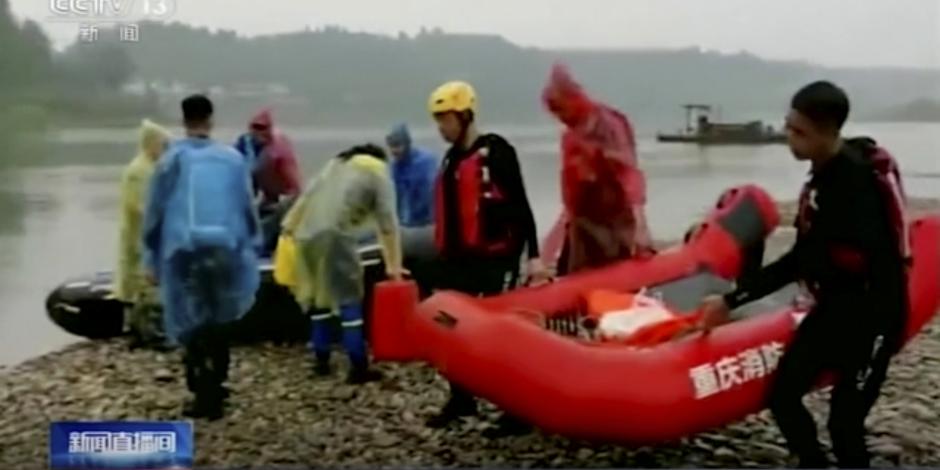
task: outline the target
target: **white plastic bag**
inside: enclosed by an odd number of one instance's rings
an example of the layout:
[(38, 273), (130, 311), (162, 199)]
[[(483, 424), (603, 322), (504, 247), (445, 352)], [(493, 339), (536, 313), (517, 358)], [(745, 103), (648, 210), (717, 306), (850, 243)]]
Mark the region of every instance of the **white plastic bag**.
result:
[(642, 291), (636, 295), (632, 306), (626, 309), (614, 311), (604, 314), (598, 322), (597, 331), (602, 339), (626, 339), (645, 326), (669, 320), (675, 317), (674, 313), (668, 310), (660, 300), (646, 295)]

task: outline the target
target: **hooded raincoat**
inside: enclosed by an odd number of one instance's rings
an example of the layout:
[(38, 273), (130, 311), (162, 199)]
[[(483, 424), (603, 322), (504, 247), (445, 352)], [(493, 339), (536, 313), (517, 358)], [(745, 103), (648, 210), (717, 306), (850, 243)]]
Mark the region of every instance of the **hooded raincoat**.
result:
[(249, 125), (267, 128), (267, 144), (262, 144), (249, 133), (244, 134), (237, 139), (235, 146), (245, 157), (253, 176), (255, 190), (262, 194), (262, 205), (277, 203), (282, 196), (296, 196), (301, 190), (301, 177), (298, 161), (292, 144), (287, 136), (275, 129), (272, 113), (268, 108), (257, 113), (251, 120)]
[(285, 218), (283, 226), (285, 231), (293, 236), (297, 246), (296, 283), (293, 290), (298, 303), (307, 310), (311, 308), (337, 310), (340, 306), (361, 301), (363, 293), (363, 274), (358, 251), (358, 240), (362, 232), (372, 224), (377, 228), (386, 266), (401, 266), (401, 253), (399, 232), (395, 207), (395, 193), (386, 162), (370, 155), (358, 154), (345, 158), (341, 157), (333, 158), (321, 172), (313, 179)]
[(397, 210), (400, 223), (403, 227), (424, 227), (433, 224), (433, 208), (434, 186), (439, 167), (439, 159), (429, 152), (413, 146), (410, 134), (406, 125), (402, 124), (395, 127), (386, 138), (389, 145), (401, 146), (405, 148), (404, 155), (396, 159), (391, 165), (391, 173), (395, 186), (397, 205)]
[(164, 309), (164, 324), (169, 340), (186, 345), (195, 330), (210, 324), (226, 324), (240, 319), (252, 306), (259, 283), (259, 275), (256, 252), (261, 242), (258, 217), (253, 202), (249, 176), (243, 157), (232, 149), (205, 138), (193, 137), (174, 143), (161, 159), (153, 178), (145, 218), (143, 237), (145, 249), (145, 263), (158, 280)]
[(123, 172), (120, 185), (119, 248), (114, 290), (114, 298), (129, 303), (134, 303), (151, 288), (145, 278), (140, 240), (146, 200), (150, 182), (159, 153), (154, 157), (151, 152), (163, 152), (162, 145), (169, 141), (170, 135), (166, 129), (149, 120), (144, 120), (139, 130), (139, 142), (137, 154)]
[(562, 139), (562, 194), (568, 222), (567, 237), (567, 264), (561, 268), (568, 272), (605, 265), (615, 261), (643, 254), (653, 250), (644, 210), (646, 200), (645, 178), (638, 166), (634, 132), (628, 119), (621, 112), (592, 100), (572, 77), (564, 66), (556, 65), (544, 90), (543, 99), (546, 105), (566, 126)]

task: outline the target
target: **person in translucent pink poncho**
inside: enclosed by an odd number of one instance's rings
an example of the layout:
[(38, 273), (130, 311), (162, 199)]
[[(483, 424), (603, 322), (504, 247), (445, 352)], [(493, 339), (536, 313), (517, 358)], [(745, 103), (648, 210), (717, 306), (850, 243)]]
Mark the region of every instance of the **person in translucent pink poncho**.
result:
[(634, 132), (628, 119), (615, 109), (591, 99), (579, 84), (573, 79), (565, 66), (556, 63), (543, 93), (543, 101), (548, 110), (566, 126), (561, 143), (562, 165), (561, 177), (562, 193), (565, 211), (559, 224), (566, 224), (564, 241), (557, 267), (560, 274), (598, 267), (629, 258), (649, 256), (653, 253), (652, 242), (645, 216), (645, 176), (638, 166)]

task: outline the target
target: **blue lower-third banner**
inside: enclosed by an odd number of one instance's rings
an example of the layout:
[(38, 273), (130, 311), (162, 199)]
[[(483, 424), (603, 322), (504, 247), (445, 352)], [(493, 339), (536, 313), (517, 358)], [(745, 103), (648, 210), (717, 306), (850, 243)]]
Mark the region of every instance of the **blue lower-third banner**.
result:
[(192, 424), (188, 422), (57, 422), (51, 424), (49, 436), (49, 462), (51, 470), (181, 470), (193, 468), (193, 433)]

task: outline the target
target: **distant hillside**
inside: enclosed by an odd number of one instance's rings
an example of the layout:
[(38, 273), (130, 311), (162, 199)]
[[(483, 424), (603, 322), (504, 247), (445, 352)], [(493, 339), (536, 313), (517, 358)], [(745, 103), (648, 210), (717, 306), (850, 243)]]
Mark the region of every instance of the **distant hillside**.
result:
[(76, 45), (61, 53), (54, 52), (49, 40), (38, 23), (31, 21), (20, 21), (12, 15), (9, 0), (0, 0), (0, 133), (12, 133), (41, 130), (50, 124), (76, 122), (84, 124), (137, 122), (141, 114), (153, 114), (156, 108), (146, 100), (124, 96), (116, 91), (135, 73), (134, 64), (125, 51), (113, 45), (104, 44), (93, 48), (86, 48)]
[(892, 122), (940, 122), (940, 101), (925, 99), (920, 99), (901, 106), (892, 107), (874, 115), (873, 120)]
[(789, 97), (802, 84), (822, 77), (838, 81), (851, 92), (856, 110), (880, 109), (940, 92), (940, 72), (892, 69), (834, 69), (796, 62), (770, 62), (748, 54), (725, 55), (693, 49), (669, 51), (551, 51), (520, 47), (498, 36), (454, 35), (432, 30), (412, 37), (402, 34), (396, 37), (349, 32), (337, 27), (252, 38), (242, 37), (232, 31), (214, 32), (181, 24), (143, 23), (140, 43), (123, 45), (133, 59), (139, 76), (147, 81), (182, 82), (200, 89), (246, 83), (277, 83), (285, 85), (299, 99), (290, 101), (288, 117), (326, 123), (384, 122), (401, 119), (424, 119), (427, 93), (444, 80), (460, 78), (471, 82), (479, 89), (483, 114), (491, 121), (536, 122), (546, 119), (538, 98), (551, 62), (563, 58), (591, 91), (647, 124), (676, 126), (682, 117), (680, 103), (703, 102), (720, 105), (727, 120), (781, 115)]

